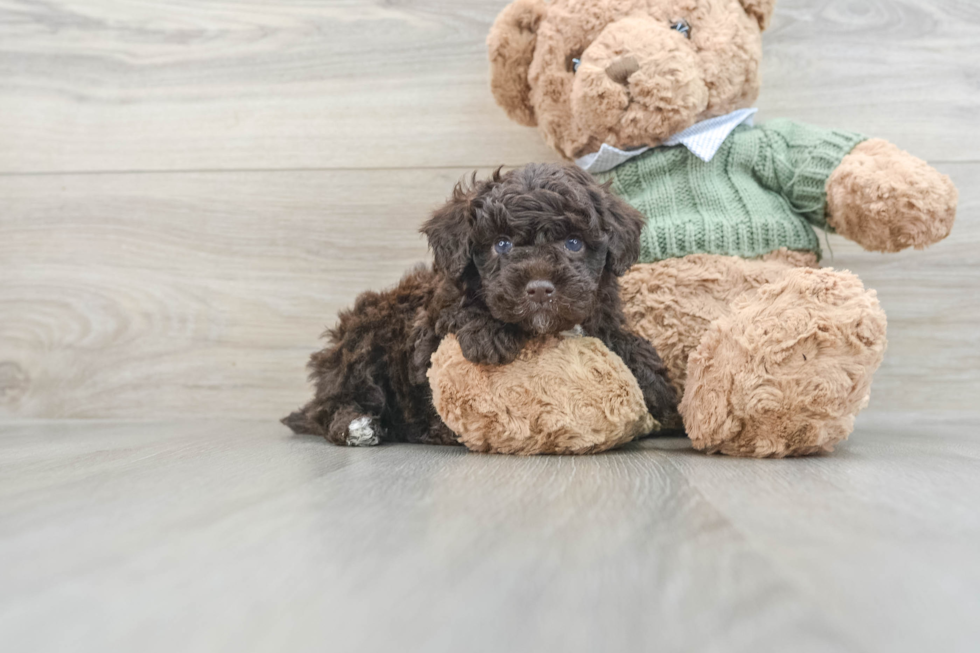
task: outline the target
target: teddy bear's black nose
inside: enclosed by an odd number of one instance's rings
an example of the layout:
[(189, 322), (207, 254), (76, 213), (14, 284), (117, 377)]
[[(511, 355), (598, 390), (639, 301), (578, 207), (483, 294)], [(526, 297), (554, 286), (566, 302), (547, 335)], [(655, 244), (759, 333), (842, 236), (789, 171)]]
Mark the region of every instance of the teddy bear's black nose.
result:
[(550, 282), (545, 280), (534, 280), (527, 284), (526, 291), (529, 299), (536, 303), (542, 304), (548, 302), (552, 297), (555, 291), (554, 285)]
[(640, 67), (636, 58), (630, 55), (624, 55), (613, 61), (605, 70), (606, 74), (614, 81), (623, 85), (627, 84), (629, 77), (638, 71)]

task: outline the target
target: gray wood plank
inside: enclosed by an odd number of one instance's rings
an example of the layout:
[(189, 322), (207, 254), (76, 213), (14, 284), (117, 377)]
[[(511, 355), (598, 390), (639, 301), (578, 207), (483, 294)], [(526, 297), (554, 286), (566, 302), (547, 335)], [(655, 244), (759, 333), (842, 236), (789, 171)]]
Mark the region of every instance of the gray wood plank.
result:
[(426, 256), (426, 246), (417, 229), (430, 210), (442, 203), (464, 170), (369, 172), (196, 174), (0, 178), (0, 195), (5, 198), (4, 216), (0, 221), (0, 314), (0, 415), (53, 417), (272, 416), (294, 409), (307, 393), (304, 365), (324, 329), (335, 322), (337, 312), (363, 290), (388, 286)]
[[(106, 0), (4, 0), (0, 10), (0, 172), (420, 167), (482, 167), (556, 158), (534, 131), (510, 123), (489, 96), (484, 38), (494, 18), (508, 0), (409, 0), (398, 3), (358, 0), (255, 2), (249, 0), (197, 1), (150, 0), (125, 6)], [(924, 157), (942, 161), (977, 161), (980, 135), (972, 125), (980, 107), (975, 71), (980, 67), (980, 12), (966, 0), (780, 0), (772, 30), (766, 37), (765, 88), (760, 103), (764, 117), (784, 116), (886, 137)]]
[[(0, 417), (166, 418), (175, 416), (275, 418), (307, 400), (304, 361), (319, 345), (318, 336), (362, 290), (387, 286), (428, 255), (417, 228), (430, 210), (441, 203), (465, 170), (426, 170), (0, 177), (0, 195), (6, 199), (0, 230)], [(890, 319), (890, 347), (873, 389), (872, 410), (962, 410), (975, 408), (980, 389), (980, 304), (975, 300), (980, 284), (980, 164), (943, 165), (963, 190), (963, 207), (952, 238), (927, 251), (888, 255), (868, 254), (836, 237), (826, 264), (853, 270), (878, 292)]]
[(977, 161), (980, 141), (975, 133), (963, 138), (962, 131), (980, 107), (980, 90), (975, 73), (980, 63), (980, 6), (967, 0), (778, 0), (771, 30), (765, 35), (760, 120), (782, 116), (826, 126), (850, 129), (890, 140), (924, 158), (937, 161)]
[(103, 0), (7, 1), (0, 8), (0, 172), (124, 170), (372, 168), (521, 164), (529, 159), (555, 157), (539, 138), (528, 138), (529, 130), (512, 124), (493, 102), (489, 89), (484, 41), (493, 18), (506, 1), (414, 0), (396, 3), (358, 0), (255, 2), (248, 0), (213, 2), (157, 0), (124, 6)]
[(276, 424), (246, 421), (135, 423), (62, 422), (0, 425), (0, 638), (11, 651), (452, 650), (500, 651), (691, 650), (716, 651), (973, 651), (980, 632), (975, 616), (980, 605), (980, 518), (975, 477), (980, 451), (976, 419), (904, 416), (889, 420), (862, 420), (857, 433), (832, 456), (789, 461), (747, 461), (697, 455), (681, 440), (649, 441), (598, 457), (524, 459), (467, 454), (463, 449), (393, 445), (368, 450), (332, 447), (317, 439), (291, 436)]

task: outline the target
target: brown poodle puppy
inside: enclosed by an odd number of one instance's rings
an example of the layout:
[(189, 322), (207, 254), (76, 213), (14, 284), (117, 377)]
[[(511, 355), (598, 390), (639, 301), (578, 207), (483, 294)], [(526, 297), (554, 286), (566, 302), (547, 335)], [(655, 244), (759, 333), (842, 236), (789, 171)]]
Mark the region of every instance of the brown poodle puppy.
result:
[(434, 254), (434, 267), (414, 269), (392, 291), (362, 293), (352, 310), (342, 312), (338, 326), (327, 333), (331, 345), (311, 357), (310, 370), (317, 389), (311, 402), (282, 421), (296, 432), (321, 434), (335, 444), (362, 446), (387, 441), (456, 444), (458, 439), (436, 414), (426, 374), (431, 358), (445, 335), (454, 334), (467, 361), (498, 366), (514, 361), (531, 338), (581, 327), (585, 335), (597, 338), (621, 358), (637, 380), (650, 414), (660, 422), (674, 422), (677, 398), (666, 378), (663, 363), (650, 343), (626, 330), (617, 281), (637, 259), (643, 216), (579, 169), (555, 165), (535, 164), (466, 186), (458, 185), (450, 201), (421, 228)]

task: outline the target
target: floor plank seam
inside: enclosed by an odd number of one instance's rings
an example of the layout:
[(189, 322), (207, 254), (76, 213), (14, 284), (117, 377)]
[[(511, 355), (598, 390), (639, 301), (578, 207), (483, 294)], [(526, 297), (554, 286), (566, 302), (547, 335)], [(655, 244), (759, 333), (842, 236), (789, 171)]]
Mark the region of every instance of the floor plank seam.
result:
[[(215, 168), (187, 169), (132, 170), (54, 171), (0, 172), (0, 178), (79, 176), (146, 175), (217, 174), (265, 174), (322, 173), (333, 172), (338, 173), (367, 172), (434, 171), (477, 170), (494, 169), (498, 167), (517, 168), (529, 161), (520, 162), (463, 164), (435, 166), (393, 166), (371, 167), (307, 167), (285, 168), (233, 168), (219, 169)], [(948, 160), (930, 159), (930, 165), (973, 165), (980, 164), (980, 159), (972, 160)]]

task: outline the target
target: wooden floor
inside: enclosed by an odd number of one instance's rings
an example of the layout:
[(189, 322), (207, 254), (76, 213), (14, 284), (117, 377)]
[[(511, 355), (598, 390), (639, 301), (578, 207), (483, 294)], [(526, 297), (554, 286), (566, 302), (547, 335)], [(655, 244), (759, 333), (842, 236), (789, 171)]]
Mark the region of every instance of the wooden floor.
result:
[(683, 439), (648, 441), (595, 457), (526, 459), (469, 454), (461, 448), (392, 445), (371, 449), (339, 448), (256, 421), (182, 423), (60, 422), (0, 427), (0, 637), (5, 651), (458, 651), (890, 651), (976, 651), (980, 636), (980, 440), (977, 419), (943, 420), (905, 415), (862, 422), (852, 439), (831, 456), (801, 460), (757, 461), (708, 457), (692, 452)]
[(883, 257), (831, 236), (825, 264), (854, 271), (877, 292), (889, 317), (889, 349), (855, 436), (831, 456), (796, 461), (743, 461), (697, 455), (681, 440), (648, 442), (598, 457), (524, 460), (473, 455), (457, 449), (392, 446), (362, 452), (291, 436), (275, 421), (309, 396), (303, 366), (325, 326), (362, 290), (388, 285), (427, 255), (417, 227), (464, 173), (557, 158), (535, 131), (510, 123), (489, 94), (484, 38), (505, 0), (0, 0), (0, 651), (11, 651), (562, 651), (980, 651), (980, 128), (980, 3), (970, 0), (781, 0), (765, 43), (760, 120), (784, 117), (888, 138), (950, 174), (961, 190), (960, 215), (950, 239), (928, 250)]

